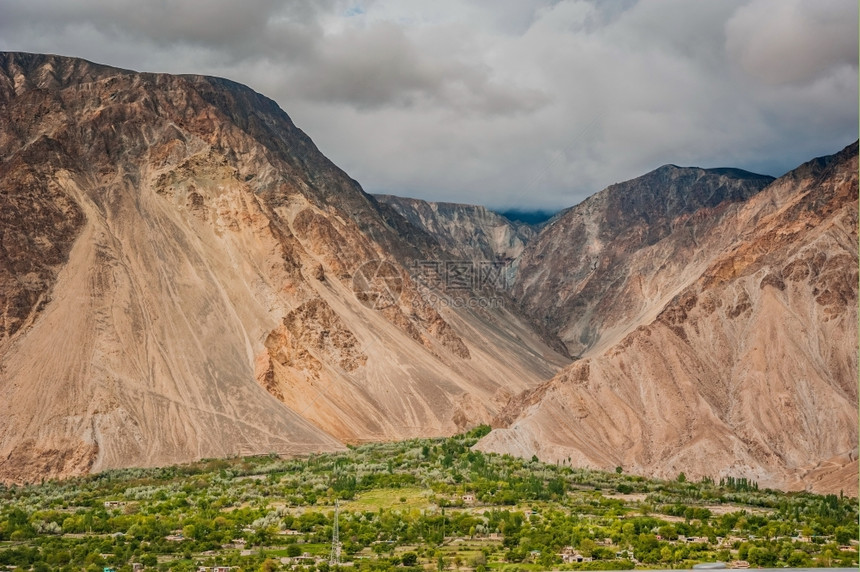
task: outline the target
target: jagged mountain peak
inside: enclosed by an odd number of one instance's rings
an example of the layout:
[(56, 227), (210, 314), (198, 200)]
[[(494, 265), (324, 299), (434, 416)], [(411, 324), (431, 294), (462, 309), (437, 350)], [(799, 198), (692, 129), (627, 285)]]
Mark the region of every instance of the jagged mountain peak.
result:
[(641, 176), (621, 183), (617, 183), (588, 199), (594, 201), (605, 200), (613, 206), (624, 207), (620, 214), (626, 214), (630, 216), (655, 210), (657, 206), (651, 201), (664, 201), (666, 211), (675, 216), (704, 207), (712, 207), (724, 201), (735, 201), (744, 200), (774, 180), (773, 177), (751, 173), (738, 169), (727, 168), (709, 169), (694, 167), (680, 167), (673, 165), (666, 165)]

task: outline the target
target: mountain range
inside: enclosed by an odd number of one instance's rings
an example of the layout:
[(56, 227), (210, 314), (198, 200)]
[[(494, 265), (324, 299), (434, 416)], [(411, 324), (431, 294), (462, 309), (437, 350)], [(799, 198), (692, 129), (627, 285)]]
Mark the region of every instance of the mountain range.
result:
[(663, 476), (744, 476), (773, 487), (857, 493), (857, 144), (801, 166), (777, 179), (736, 169), (663, 168), (606, 189), (538, 225), (515, 221), (481, 207), (369, 194), (326, 158), (276, 103), (244, 86), (221, 78), (138, 73), (59, 56), (3, 52), (0, 56), (0, 316), (0, 480), (24, 482), (119, 467), (164, 465), (202, 458), (272, 452), (291, 456), (340, 449), (351, 443), (452, 434), (485, 422), (495, 427), (476, 447), (551, 461)]

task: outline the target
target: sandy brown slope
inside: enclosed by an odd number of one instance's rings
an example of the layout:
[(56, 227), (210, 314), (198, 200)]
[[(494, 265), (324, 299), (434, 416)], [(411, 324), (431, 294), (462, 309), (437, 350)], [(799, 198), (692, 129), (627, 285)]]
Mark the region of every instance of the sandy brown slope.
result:
[(651, 320), (645, 321), (615, 345), (571, 365), (547, 384), (514, 400), (500, 420), (510, 426), (495, 430), (479, 444), (480, 448), (606, 468), (621, 466), (629, 471), (671, 477), (683, 472), (689, 477), (728, 475), (747, 476), (769, 486), (857, 493), (857, 342), (858, 226), (857, 144), (835, 156), (814, 161), (775, 181), (711, 231), (726, 234), (742, 229), (729, 249), (711, 252), (705, 270), (692, 280)]
[[(379, 205), (327, 159), (272, 101), (230, 81), (207, 77), (140, 74), (63, 57), (0, 53), (0, 211), (4, 223), (0, 257), (0, 479), (19, 481), (122, 466), (171, 463), (202, 457), (264, 452), (297, 453), (342, 447), (342, 441), (449, 433), (495, 415), (508, 396), (548, 378), (564, 360), (546, 348), (517, 317), (501, 309), (465, 310), (424, 303), (404, 269), (439, 248), (431, 238)], [(363, 266), (381, 261), (404, 277), (390, 303), (379, 304), (388, 289), (356, 290), (353, 285)]]

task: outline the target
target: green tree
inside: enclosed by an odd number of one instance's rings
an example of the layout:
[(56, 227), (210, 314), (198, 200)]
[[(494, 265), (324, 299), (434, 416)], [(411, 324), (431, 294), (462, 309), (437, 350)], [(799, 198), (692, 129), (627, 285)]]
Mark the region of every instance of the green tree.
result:
[(791, 567), (807, 567), (811, 566), (812, 561), (808, 554), (800, 550), (794, 550), (788, 558), (786, 562)]
[(673, 552), (670, 546), (666, 545), (661, 548), (660, 552), (661, 556), (661, 561), (666, 562), (673, 562)]
[(844, 526), (840, 526), (835, 529), (834, 533), (836, 542), (841, 545), (847, 545), (852, 540), (856, 539), (856, 533), (849, 528)]
[(597, 546), (593, 540), (589, 538), (585, 538), (580, 541), (579, 545), (579, 549), (583, 556), (591, 557), (593, 553)]

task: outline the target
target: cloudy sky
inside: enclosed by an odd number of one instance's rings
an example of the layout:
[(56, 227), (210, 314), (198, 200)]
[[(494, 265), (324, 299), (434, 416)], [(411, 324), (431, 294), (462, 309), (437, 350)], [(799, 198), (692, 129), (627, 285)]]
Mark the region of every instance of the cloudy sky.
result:
[(496, 208), (551, 209), (568, 206), (612, 183), (635, 177), (663, 164), (740, 167), (777, 176), (811, 157), (835, 152), (858, 137), (858, 4), (856, 0), (599, 0), (536, 1), (526, 0), (419, 1), (355, 0), (0, 0), (0, 49), (57, 53), (138, 70), (221, 75), (246, 84), (276, 100), (322, 151), (370, 191), (438, 200), (479, 203)]

